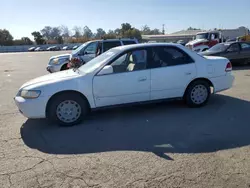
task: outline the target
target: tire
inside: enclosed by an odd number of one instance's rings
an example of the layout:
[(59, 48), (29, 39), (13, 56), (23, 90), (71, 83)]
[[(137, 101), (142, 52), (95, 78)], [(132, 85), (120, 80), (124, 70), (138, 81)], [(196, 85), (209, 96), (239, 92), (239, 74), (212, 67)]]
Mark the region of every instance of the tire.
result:
[(208, 101), (211, 93), (210, 86), (208, 82), (203, 80), (197, 80), (190, 84), (187, 89), (185, 94), (184, 99), (186, 103), (189, 107), (200, 107), (205, 105)]
[(68, 70), (67, 64), (64, 64), (61, 68), (61, 70), (59, 71)]
[(79, 94), (75, 93), (69, 93), (71, 92), (67, 93), (64, 93), (57, 96), (56, 96), (50, 100), (52, 100), (49, 104), (47, 112), (47, 118), (51, 121), (62, 126), (72, 126), (81, 123), (89, 112), (89, 106), (87, 101)]

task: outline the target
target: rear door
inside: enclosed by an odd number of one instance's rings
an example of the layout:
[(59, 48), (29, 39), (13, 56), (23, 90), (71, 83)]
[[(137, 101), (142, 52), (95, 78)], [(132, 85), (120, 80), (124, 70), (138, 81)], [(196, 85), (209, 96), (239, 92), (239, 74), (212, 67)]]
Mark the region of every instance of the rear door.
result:
[(240, 55), (242, 59), (242, 62), (246, 62), (246, 63), (250, 62), (250, 43), (248, 43), (242, 42), (241, 44), (240, 42), (241, 50)]
[(149, 62), (148, 67), (151, 71), (151, 92), (150, 96), (151, 100), (162, 99), (167, 98), (182, 97), (187, 86), (196, 76), (196, 67), (193, 59), (187, 54), (183, 51), (177, 47), (171, 46), (159, 46), (157, 47), (152, 47), (148, 52), (149, 58)]

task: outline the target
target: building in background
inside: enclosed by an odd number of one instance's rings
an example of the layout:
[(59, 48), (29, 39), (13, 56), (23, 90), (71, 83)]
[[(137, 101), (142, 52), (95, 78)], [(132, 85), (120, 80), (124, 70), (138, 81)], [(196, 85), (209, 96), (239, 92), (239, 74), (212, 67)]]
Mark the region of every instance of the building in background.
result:
[[(183, 30), (169, 34), (161, 35), (142, 35), (142, 37), (143, 41), (148, 42), (176, 42), (180, 40), (184, 41), (185, 43), (187, 42), (195, 39), (197, 33), (201, 32), (205, 32), (207, 30)], [(249, 29), (245, 27), (240, 27), (236, 29), (218, 29), (222, 34), (224, 39), (233, 39), (237, 37), (246, 35), (250, 34)]]

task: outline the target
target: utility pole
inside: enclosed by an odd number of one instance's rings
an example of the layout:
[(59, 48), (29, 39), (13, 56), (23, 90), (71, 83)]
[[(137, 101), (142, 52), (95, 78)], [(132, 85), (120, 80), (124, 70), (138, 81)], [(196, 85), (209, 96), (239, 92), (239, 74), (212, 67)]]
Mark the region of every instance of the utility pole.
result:
[(162, 33), (164, 36), (165, 32), (165, 24), (163, 24), (162, 27)]

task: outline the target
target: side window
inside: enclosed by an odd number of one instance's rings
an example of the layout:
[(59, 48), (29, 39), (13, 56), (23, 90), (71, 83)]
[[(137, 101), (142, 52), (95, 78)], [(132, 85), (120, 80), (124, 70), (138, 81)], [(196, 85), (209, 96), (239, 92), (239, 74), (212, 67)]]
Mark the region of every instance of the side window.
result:
[(119, 41), (113, 41), (107, 42), (109, 41), (104, 41), (103, 44), (103, 52), (107, 51), (112, 48), (119, 46), (121, 46), (121, 42)]
[(240, 43), (242, 49), (249, 49), (250, 51), (250, 44), (248, 43)]
[(97, 46), (97, 42), (92, 42), (94, 43), (91, 43), (85, 48), (84, 53), (87, 54), (95, 54), (96, 52)]
[(131, 40), (132, 41), (122, 41), (123, 45), (125, 45), (136, 44), (136, 42)]
[(214, 34), (215, 38), (215, 39), (219, 39), (219, 34), (217, 33)]
[(215, 38), (215, 34), (212, 33), (211, 36), (211, 40), (214, 40)]
[(191, 57), (181, 50), (175, 47), (154, 47), (149, 50), (150, 51), (149, 58), (148, 68), (155, 68), (180, 65), (186, 64), (193, 63), (193, 61)]
[(115, 73), (119, 73), (135, 71), (142, 70), (146, 69), (147, 61), (147, 51), (145, 50), (135, 50), (130, 52), (129, 52), (122, 55), (117, 59), (113, 62), (112, 61), (111, 65), (113, 68), (113, 72)]
[(239, 47), (238, 43), (235, 43), (231, 45), (227, 50), (229, 52), (235, 52), (239, 51)]

